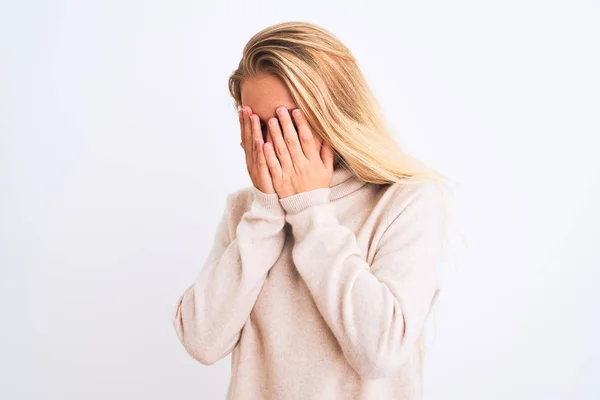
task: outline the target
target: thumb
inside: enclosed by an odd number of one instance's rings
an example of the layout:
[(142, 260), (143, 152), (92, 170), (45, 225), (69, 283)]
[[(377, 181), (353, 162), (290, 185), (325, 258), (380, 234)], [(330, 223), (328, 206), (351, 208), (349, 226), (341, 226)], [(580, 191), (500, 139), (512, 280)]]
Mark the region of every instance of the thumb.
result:
[(323, 140), (320, 152), (321, 159), (326, 168), (330, 175), (332, 175), (334, 170), (333, 166), (334, 160), (334, 154), (333, 150), (331, 146), (328, 142), (324, 141)]

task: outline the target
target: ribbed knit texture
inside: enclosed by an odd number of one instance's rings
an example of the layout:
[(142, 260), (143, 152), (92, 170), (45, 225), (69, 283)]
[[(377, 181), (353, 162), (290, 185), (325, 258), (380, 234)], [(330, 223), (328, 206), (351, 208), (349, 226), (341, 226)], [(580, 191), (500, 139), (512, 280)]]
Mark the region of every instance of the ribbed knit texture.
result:
[(341, 165), (335, 169), (331, 187), (312, 190), (281, 199), (275, 194), (266, 194), (251, 186), (229, 194), (210, 252), (196, 280), (183, 294), (176, 306), (173, 321), (177, 335), (188, 353), (203, 364), (210, 365), (231, 353), (232, 368), (227, 400), (304, 399), (342, 400), (351, 399), (397, 400), (421, 398), (419, 376), (415, 346), (439, 289), (436, 268), (441, 249), (443, 209), (441, 196), (433, 183), (378, 185), (362, 182)]

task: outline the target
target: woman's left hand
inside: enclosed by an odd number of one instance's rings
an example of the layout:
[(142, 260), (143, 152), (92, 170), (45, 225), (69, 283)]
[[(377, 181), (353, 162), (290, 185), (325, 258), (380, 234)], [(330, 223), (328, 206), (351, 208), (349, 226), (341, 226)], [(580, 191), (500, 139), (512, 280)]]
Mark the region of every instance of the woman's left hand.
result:
[(313, 135), (306, 120), (299, 109), (294, 109), (292, 113), (298, 132), (294, 126), (289, 111), (284, 107), (277, 107), (278, 118), (273, 117), (267, 121), (273, 143), (265, 142), (263, 149), (266, 160), (272, 179), (274, 188), (280, 199), (300, 193), (320, 188), (330, 188), (333, 172), (334, 154), (330, 144), (325, 141), (320, 145)]

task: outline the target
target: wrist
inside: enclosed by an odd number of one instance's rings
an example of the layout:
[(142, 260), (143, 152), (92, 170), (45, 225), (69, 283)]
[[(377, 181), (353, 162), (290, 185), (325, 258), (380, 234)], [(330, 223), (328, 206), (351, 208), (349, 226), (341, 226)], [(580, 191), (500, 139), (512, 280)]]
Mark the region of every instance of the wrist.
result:
[(279, 199), (279, 202), (284, 211), (289, 214), (295, 214), (314, 206), (322, 204), (326, 204), (330, 202), (329, 197), (331, 190), (330, 186), (325, 188), (319, 188), (299, 193)]
[(264, 210), (277, 215), (285, 215), (285, 212), (280, 203), (279, 198), (277, 193), (267, 193), (263, 192), (259, 189), (254, 186), (252, 186), (253, 199), (254, 203)]

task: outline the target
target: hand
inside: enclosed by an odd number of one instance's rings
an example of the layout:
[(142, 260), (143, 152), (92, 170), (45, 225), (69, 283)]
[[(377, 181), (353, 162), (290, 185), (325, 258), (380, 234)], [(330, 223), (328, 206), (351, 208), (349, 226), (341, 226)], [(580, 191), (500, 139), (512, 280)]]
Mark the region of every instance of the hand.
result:
[[(319, 143), (314, 137), (307, 122), (298, 108), (293, 111), (293, 121), (286, 107), (277, 107), (278, 118), (270, 118), (267, 124), (273, 143), (264, 143), (264, 154), (272, 180), (274, 188), (281, 199), (300, 193), (320, 188), (330, 188), (333, 173), (334, 152), (330, 144), (323, 141), (319, 149)], [(294, 121), (297, 126), (297, 132), (294, 126)]]
[(260, 119), (256, 114), (252, 114), (252, 110), (245, 106), (239, 111), (239, 118), (241, 133), (241, 145), (245, 152), (247, 169), (252, 182), (255, 187), (264, 193), (269, 194), (276, 193), (266, 161), (263, 151), (264, 142), (260, 125)]

